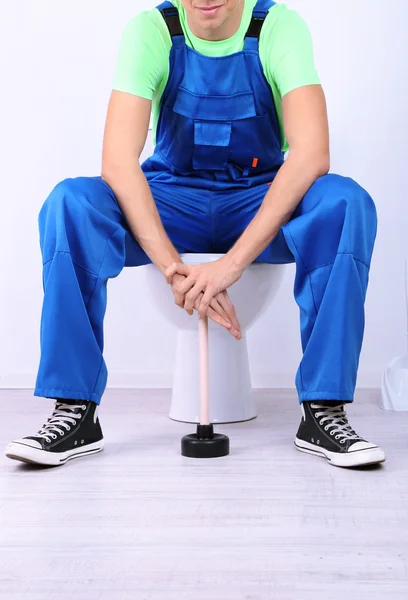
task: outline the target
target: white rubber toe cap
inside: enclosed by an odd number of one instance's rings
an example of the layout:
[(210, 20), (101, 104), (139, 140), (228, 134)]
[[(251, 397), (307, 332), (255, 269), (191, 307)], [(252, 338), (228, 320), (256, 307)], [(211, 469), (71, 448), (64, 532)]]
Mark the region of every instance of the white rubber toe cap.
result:
[(376, 445), (363, 441), (359, 442), (357, 442), (351, 445), (349, 449), (348, 448), (348, 452), (355, 452), (367, 450), (380, 449)]
[(16, 440), (11, 443), (14, 444), (18, 444), (31, 447), (31, 448), (42, 449), (42, 447), (40, 443), (38, 441), (30, 439), (19, 439), (21, 440)]

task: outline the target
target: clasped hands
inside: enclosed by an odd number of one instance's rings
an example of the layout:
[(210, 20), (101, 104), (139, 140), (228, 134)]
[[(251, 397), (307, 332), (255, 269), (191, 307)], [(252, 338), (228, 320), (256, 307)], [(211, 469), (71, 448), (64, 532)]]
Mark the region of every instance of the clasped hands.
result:
[(241, 330), (234, 307), (227, 293), (228, 288), (241, 278), (243, 270), (231, 264), (225, 256), (217, 261), (201, 264), (172, 263), (165, 272), (167, 283), (171, 286), (175, 299), (176, 304), (187, 311), (190, 316), (196, 308), (200, 317), (207, 316), (215, 322), (224, 327), (238, 340), (242, 337)]

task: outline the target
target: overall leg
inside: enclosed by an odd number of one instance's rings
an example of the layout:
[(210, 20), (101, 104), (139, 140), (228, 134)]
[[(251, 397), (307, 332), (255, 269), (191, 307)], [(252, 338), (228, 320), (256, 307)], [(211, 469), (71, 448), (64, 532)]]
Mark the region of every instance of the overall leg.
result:
[[(124, 267), (126, 256), (126, 239), (132, 245), (121, 211), (109, 186), (99, 178), (79, 178), (66, 180), (57, 185), (46, 201), (39, 215), (40, 240), (43, 262), (43, 276), (44, 298), (41, 325), (41, 357), (35, 392), (37, 396), (67, 399), (90, 400), (99, 403), (106, 384), (107, 372), (103, 357), (103, 323), (106, 307), (106, 290), (107, 280), (118, 275)], [(139, 246), (139, 258), (142, 263), (144, 258)]]
[[(41, 245), (44, 267), (43, 280), (45, 292), (41, 326), (41, 358), (35, 395), (63, 399), (91, 400), (99, 404), (107, 382), (107, 371), (103, 356), (103, 322), (106, 309), (107, 280), (117, 276), (125, 266), (137, 266), (149, 263), (149, 259), (129, 231), (127, 224), (110, 187), (100, 178), (80, 178), (65, 180), (57, 186), (46, 201), (41, 211), (39, 221)], [(189, 200), (180, 201), (180, 195), (188, 196), (188, 191), (171, 185), (165, 186), (152, 184), (151, 188), (164, 226), (170, 238), (179, 251), (198, 251), (204, 247), (205, 228), (202, 224), (202, 220), (195, 216), (195, 229), (191, 231), (191, 223), (186, 221), (183, 211)]]
[(300, 400), (340, 400), (349, 402), (353, 401), (364, 330), (364, 305), (369, 276), (369, 271), (376, 233), (377, 220), (375, 207), (370, 195), (353, 180), (335, 175), (328, 175), (316, 181), (303, 199), (290, 222), (282, 228), (287, 243), (296, 260), (295, 298), (300, 308), (303, 357), (296, 378), (296, 383)]
[[(296, 262), (295, 298), (300, 308), (303, 357), (297, 374), (296, 381), (300, 401), (317, 399), (353, 401), (358, 365), (364, 330), (364, 304), (368, 282), (369, 270), (376, 232), (376, 212), (374, 204), (367, 192), (351, 179), (329, 174), (316, 181), (299, 205), (292, 218), (281, 230), (270, 246), (257, 258), (257, 262), (282, 263)], [(214, 204), (217, 208), (215, 217), (216, 249), (220, 252), (227, 252), (256, 214), (268, 190), (267, 185), (247, 190), (218, 194)]]

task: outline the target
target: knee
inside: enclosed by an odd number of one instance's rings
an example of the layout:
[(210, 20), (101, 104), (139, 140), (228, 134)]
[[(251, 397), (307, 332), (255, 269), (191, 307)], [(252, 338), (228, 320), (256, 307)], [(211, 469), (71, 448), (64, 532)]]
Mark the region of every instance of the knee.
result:
[(81, 192), (81, 183), (75, 179), (66, 179), (56, 185), (45, 201), (41, 208), (38, 219), (40, 238), (40, 243), (44, 261), (49, 260), (57, 250), (63, 252), (69, 251), (69, 243), (68, 238), (76, 229), (84, 213), (83, 195)]
[(80, 208), (82, 213), (86, 208), (87, 201), (92, 194), (95, 184), (92, 178), (78, 177), (80, 178), (69, 178), (62, 181), (56, 185), (45, 201), (40, 212), (40, 225), (43, 220), (41, 217), (50, 216), (58, 216), (63, 218), (67, 212), (74, 212)]
[[(89, 261), (104, 252), (107, 240), (115, 233), (121, 223), (122, 215), (113, 193), (107, 184), (99, 177), (92, 178), (84, 177), (63, 180), (53, 190), (46, 200), (40, 212), (39, 218), (40, 241), (44, 262), (52, 258), (55, 252), (67, 252), (72, 255), (76, 263), (91, 271), (95, 266)], [(89, 260), (85, 256), (89, 254)]]
[(81, 203), (81, 195), (77, 193), (79, 191), (75, 179), (65, 179), (56, 185), (46, 199), (41, 208), (39, 215), (39, 224), (40, 232), (45, 229), (48, 229), (58, 222), (65, 221), (65, 218), (67, 209), (71, 211), (73, 208)]
[(329, 174), (317, 180), (311, 189), (315, 188), (316, 194), (323, 210), (337, 213), (338, 218), (342, 220), (346, 219), (357, 226), (360, 224), (376, 229), (377, 221), (376, 207), (372, 198), (368, 192), (353, 179), (334, 174)]
[(295, 212), (293, 221), (289, 224), (292, 237), (296, 237), (296, 244), (300, 246), (299, 253), (304, 257), (308, 257), (307, 265), (329, 264), (336, 253), (347, 254), (352, 254), (364, 263), (369, 264), (374, 246), (377, 228), (377, 221), (375, 205), (369, 194), (358, 184), (352, 179), (331, 174), (320, 178), (313, 184)]
[(79, 237), (79, 231), (84, 225), (90, 213), (92, 199), (96, 193), (96, 181), (91, 178), (81, 177), (79, 178), (65, 179), (56, 185), (45, 201), (40, 211), (38, 219), (41, 246), (44, 260), (48, 260), (53, 255), (55, 251), (68, 252), (70, 248), (70, 240)]
[[(336, 175), (327, 175), (316, 182), (315, 186), (314, 200), (317, 204), (316, 222), (320, 223), (319, 232), (327, 242), (326, 235), (330, 236), (331, 243), (336, 242), (337, 251), (345, 254), (350, 253), (363, 262), (369, 265), (377, 232), (377, 217), (375, 205), (372, 198), (365, 189), (352, 179)], [(327, 233), (321, 234), (322, 228)]]
[(112, 191), (106, 183), (99, 177), (80, 177), (76, 178), (69, 178), (62, 181), (55, 187), (47, 198), (40, 211), (39, 218), (39, 224), (40, 232), (44, 230), (69, 225), (69, 229), (74, 229), (80, 225), (84, 220), (92, 214), (108, 212), (116, 205), (115, 198)]

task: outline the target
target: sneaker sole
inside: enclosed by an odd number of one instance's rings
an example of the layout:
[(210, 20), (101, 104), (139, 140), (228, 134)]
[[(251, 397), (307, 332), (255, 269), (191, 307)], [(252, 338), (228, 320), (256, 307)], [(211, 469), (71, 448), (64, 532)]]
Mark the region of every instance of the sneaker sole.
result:
[(369, 448), (364, 450), (340, 454), (329, 451), (323, 448), (317, 449), (315, 445), (300, 439), (296, 437), (295, 444), (296, 448), (300, 451), (327, 459), (331, 465), (339, 467), (348, 468), (378, 464), (384, 462), (386, 459), (384, 451), (378, 447)]
[(62, 453), (55, 453), (33, 448), (30, 446), (22, 444), (13, 441), (7, 448), (5, 453), (8, 458), (30, 464), (46, 466), (61, 466), (65, 464), (70, 460), (85, 457), (103, 451), (104, 447), (103, 439), (101, 441), (91, 444), (69, 451)]

